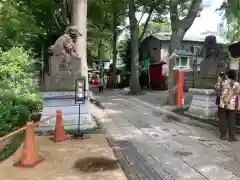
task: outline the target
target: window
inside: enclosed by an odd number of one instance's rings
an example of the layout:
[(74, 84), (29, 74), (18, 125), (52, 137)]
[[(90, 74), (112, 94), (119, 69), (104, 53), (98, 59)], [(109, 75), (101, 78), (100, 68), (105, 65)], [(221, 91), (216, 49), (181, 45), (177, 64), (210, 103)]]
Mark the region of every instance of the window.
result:
[(175, 63), (176, 63), (175, 66), (179, 67), (180, 65), (180, 59), (181, 58), (177, 57)]
[(187, 67), (185, 66), (187, 66), (188, 58), (189, 57), (181, 57), (181, 66)]

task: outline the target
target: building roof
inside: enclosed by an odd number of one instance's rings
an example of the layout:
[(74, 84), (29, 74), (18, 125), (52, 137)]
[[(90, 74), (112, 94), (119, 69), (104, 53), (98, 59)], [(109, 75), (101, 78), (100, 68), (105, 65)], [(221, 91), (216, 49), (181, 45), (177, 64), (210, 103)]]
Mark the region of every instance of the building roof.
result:
[[(205, 35), (200, 35), (200, 34), (198, 35), (186, 33), (183, 39), (183, 41), (201, 42), (204, 42), (206, 37)], [(171, 33), (158, 33), (154, 35), (152, 35), (152, 36), (160, 40), (161, 41), (170, 41), (171, 35)], [(222, 38), (218, 36), (216, 36), (217, 43), (220, 44), (226, 44), (226, 41)]]
[(172, 52), (174, 53), (178, 56), (193, 56), (195, 55), (191, 52), (180, 49), (176, 49)]

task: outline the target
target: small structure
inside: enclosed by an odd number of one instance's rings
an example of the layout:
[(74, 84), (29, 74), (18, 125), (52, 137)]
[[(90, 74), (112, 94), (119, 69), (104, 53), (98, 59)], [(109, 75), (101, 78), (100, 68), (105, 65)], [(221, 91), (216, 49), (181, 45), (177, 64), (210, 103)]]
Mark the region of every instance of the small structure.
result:
[(216, 103), (215, 105), (216, 99), (216, 94), (213, 89), (203, 89), (191, 88), (190, 87), (189, 92), (192, 93), (192, 101), (189, 107), (189, 109), (185, 114), (189, 115), (189, 116), (205, 120), (214, 119), (216, 119), (217, 107)]
[(167, 86), (166, 80), (166, 76), (163, 76), (163, 65), (167, 64), (163, 61), (160, 61), (162, 62), (150, 64), (149, 70), (149, 74), (150, 78), (149, 77), (150, 83), (150, 87), (153, 89), (158, 89), (165, 90), (167, 88), (166, 84)]
[[(181, 43), (180, 49), (190, 52), (197, 56), (197, 60), (193, 62), (192, 66), (192, 72), (186, 72), (184, 75), (184, 88), (186, 91), (190, 88), (197, 86), (201, 80), (198, 76), (200, 75), (201, 71), (207, 69), (211, 69), (208, 73), (212, 72), (216, 74), (216, 71), (222, 71), (219, 62), (221, 60), (211, 61), (212, 62), (204, 61), (203, 63), (205, 51), (204, 48), (205, 44), (206, 34), (202, 34), (196, 35), (197, 34), (186, 33)], [(171, 33), (165, 32), (167, 33), (159, 33), (149, 36), (142, 41), (140, 48), (140, 54), (145, 57), (148, 56), (150, 57), (150, 64), (154, 64), (162, 61), (166, 63), (162, 69), (162, 76), (166, 76), (169, 72), (168, 67), (169, 69), (169, 48), (171, 37)], [(221, 53), (221, 51), (226, 49), (226, 43), (222, 37), (216, 36), (216, 45), (220, 48), (220, 53), (218, 59), (224, 60), (225, 55)], [(208, 65), (211, 64), (211, 66)]]
[(176, 51), (175, 49), (170, 57), (170, 59), (174, 59), (174, 65), (173, 69), (176, 70), (185, 72), (192, 71), (192, 61), (194, 60), (195, 56), (192, 52), (190, 52), (183, 50), (177, 49)]
[(178, 71), (178, 107), (181, 108), (183, 107), (184, 103), (183, 95), (184, 81), (184, 72), (187, 72), (192, 71), (191, 65), (194, 57), (194, 54), (190, 52), (184, 51), (186, 50), (175, 49), (169, 59), (174, 61), (174, 65), (173, 69)]

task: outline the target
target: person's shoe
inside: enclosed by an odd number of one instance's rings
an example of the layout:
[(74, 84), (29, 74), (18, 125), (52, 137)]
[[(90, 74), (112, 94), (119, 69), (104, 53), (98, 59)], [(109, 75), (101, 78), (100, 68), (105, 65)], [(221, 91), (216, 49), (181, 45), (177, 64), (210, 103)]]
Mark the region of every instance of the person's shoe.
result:
[(235, 142), (239, 140), (235, 137), (232, 137), (227, 140), (230, 142)]

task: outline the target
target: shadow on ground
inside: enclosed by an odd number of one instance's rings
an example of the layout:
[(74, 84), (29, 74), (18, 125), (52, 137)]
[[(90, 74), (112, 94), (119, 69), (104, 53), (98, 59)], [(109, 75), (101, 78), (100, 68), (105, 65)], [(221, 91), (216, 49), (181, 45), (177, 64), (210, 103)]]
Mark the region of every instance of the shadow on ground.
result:
[(74, 169), (77, 169), (78, 171), (89, 172), (96, 172), (101, 171), (114, 170), (118, 169), (118, 161), (116, 160), (103, 157), (88, 157), (83, 159), (79, 159), (75, 162), (74, 167)]

